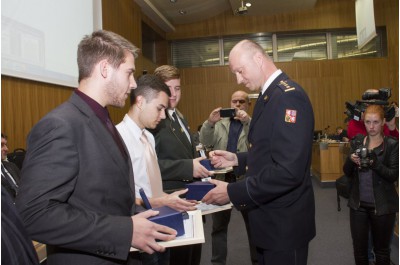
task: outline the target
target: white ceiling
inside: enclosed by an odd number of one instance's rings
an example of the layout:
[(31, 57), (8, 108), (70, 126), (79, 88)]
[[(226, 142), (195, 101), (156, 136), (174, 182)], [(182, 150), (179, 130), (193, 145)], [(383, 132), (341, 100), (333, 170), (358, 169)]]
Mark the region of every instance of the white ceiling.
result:
[[(231, 9), (233, 14), (238, 15), (235, 11), (241, 6), (241, 0), (178, 0), (174, 3), (169, 0), (133, 0), (141, 7), (143, 12), (168, 33), (175, 30), (174, 25), (196, 22), (210, 18)], [(296, 10), (308, 9), (313, 8), (317, 0), (246, 0), (243, 2), (250, 2), (252, 6), (248, 7), (246, 16), (265, 15), (269, 15), (295, 11)], [(179, 13), (180, 9), (187, 13), (183, 15)]]

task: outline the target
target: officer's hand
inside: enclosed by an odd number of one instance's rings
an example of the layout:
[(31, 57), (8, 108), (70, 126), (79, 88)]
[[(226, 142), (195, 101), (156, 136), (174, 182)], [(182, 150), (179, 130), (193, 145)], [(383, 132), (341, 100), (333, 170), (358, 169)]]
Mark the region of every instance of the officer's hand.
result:
[(211, 190), (203, 197), (202, 202), (206, 203), (207, 204), (212, 204), (223, 205), (229, 203), (229, 197), (227, 191), (227, 189), (228, 183), (223, 181), (213, 179), (209, 181), (209, 182), (216, 185), (216, 187)]
[(214, 166), (216, 168), (223, 168), (233, 166), (237, 166), (238, 164), (238, 160), (236, 154), (227, 151), (219, 150), (214, 150), (216, 151), (211, 151), (209, 154), (211, 162)]

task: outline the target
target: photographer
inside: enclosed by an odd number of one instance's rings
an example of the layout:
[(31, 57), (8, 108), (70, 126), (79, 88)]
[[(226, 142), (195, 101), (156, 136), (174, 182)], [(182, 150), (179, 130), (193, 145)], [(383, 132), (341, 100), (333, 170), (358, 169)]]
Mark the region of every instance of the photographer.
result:
[[(226, 117), (220, 112), (221, 106), (210, 113), (209, 117), (203, 124), (200, 131), (200, 141), (207, 146), (213, 146), (214, 150), (227, 150), (234, 153), (241, 152), (246, 152), (248, 149), (248, 134), (251, 118), (247, 112), (250, 105), (248, 94), (244, 91), (238, 90), (233, 93), (231, 97), (230, 107), (236, 110), (234, 116)], [(227, 246), (228, 226), (231, 218), (231, 210), (227, 210), (212, 214), (213, 225), (212, 228), (212, 257), (211, 262), (213, 265), (220, 264), (226, 264), (227, 255), (228, 251)], [(257, 261), (257, 253), (255, 247), (250, 241), (250, 235), (249, 231), (247, 211), (241, 211), (246, 227), (248, 233), (251, 259), (254, 265)], [(232, 172), (222, 175), (217, 175), (216, 179), (228, 182), (236, 182), (237, 179), (241, 179), (245, 176), (237, 176)]]
[[(360, 120), (350, 119), (348, 125), (347, 132), (347, 136), (350, 140), (354, 138), (357, 134), (361, 134), (366, 135), (367, 133), (364, 123), (363, 119), (364, 113), (361, 114), (361, 118)], [(383, 134), (386, 136), (391, 136), (396, 138), (399, 139), (399, 134), (398, 129), (396, 125), (395, 117), (394, 117), (388, 121), (384, 124), (383, 130)], [(369, 89), (364, 92), (363, 98), (363, 100), (366, 95), (368, 97), (365, 99), (369, 99), (369, 97), (376, 98), (379, 94), (379, 90), (375, 89)], [(386, 100), (391, 96), (387, 96)], [(367, 106), (369, 104), (363, 103)]]
[(398, 180), (399, 168), (398, 140), (391, 137), (384, 136), (383, 131), (383, 127), (385, 123), (383, 107), (378, 105), (371, 105), (366, 108), (364, 115), (364, 123), (368, 136), (358, 135), (351, 141), (351, 152), (343, 167), (344, 173), (351, 178), (349, 202), (348, 205), (350, 208), (350, 225), (353, 242), (354, 254), (355, 260), (357, 265), (364, 264), (368, 264), (368, 239), (369, 227), (371, 229), (375, 255), (377, 265), (390, 264), (390, 244), (395, 220), (396, 212), (398, 212), (398, 195), (395, 188), (394, 182)]

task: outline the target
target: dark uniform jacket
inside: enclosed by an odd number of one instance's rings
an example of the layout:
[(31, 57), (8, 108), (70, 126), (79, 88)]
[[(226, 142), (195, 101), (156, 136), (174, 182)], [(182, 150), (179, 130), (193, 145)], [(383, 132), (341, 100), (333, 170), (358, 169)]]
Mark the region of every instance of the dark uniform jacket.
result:
[(33, 240), (47, 244), (47, 265), (58, 264), (125, 264), (129, 254), (133, 230), (131, 217), (135, 210), (135, 194), (133, 174), (130, 158), (124, 157), (112, 136), (94, 112), (77, 94), (73, 93), (69, 100), (48, 114), (34, 126), (28, 137), (27, 152), (23, 167), (19, 191), (16, 204), (29, 234)]
[[(168, 112), (166, 109), (166, 119), (162, 120), (154, 130), (150, 130), (154, 135), (157, 155), (163, 182), (163, 187), (164, 191), (169, 192), (179, 189), (185, 188), (185, 184), (193, 181), (193, 160), (196, 156), (194, 141), (192, 138), (190, 143), (185, 133), (178, 122), (174, 122), (172, 117), (170, 117)], [(177, 110), (177, 113), (184, 124), (190, 135), (190, 131), (186, 121), (181, 114)]]
[[(395, 187), (395, 182), (398, 181), (399, 175), (399, 147), (398, 140), (390, 136), (384, 136), (384, 144), (382, 156), (382, 162), (378, 162), (371, 168), (373, 172), (372, 176), (373, 182), (373, 189), (375, 205), (375, 211), (377, 215), (389, 214), (398, 212), (399, 206), (398, 201), (399, 197)], [(353, 163), (348, 156), (343, 167), (344, 172), (350, 179), (350, 192), (348, 206), (355, 210), (359, 208), (360, 204), (359, 183), (359, 179), (357, 165)], [(350, 155), (359, 147), (357, 143), (362, 143), (365, 136), (360, 134), (351, 141), (351, 146)]]
[(256, 103), (249, 131), (249, 153), (238, 153), (239, 165), (235, 170), (238, 174), (245, 171), (247, 166), (246, 178), (242, 181), (228, 185), (228, 194), (234, 206), (240, 210), (248, 209), (249, 220), (253, 241), (257, 247), (270, 250), (290, 250), (307, 245), (315, 235), (315, 208), (314, 195), (310, 175), (311, 154), (314, 124), (314, 119), (312, 107), (307, 95), (301, 87), (289, 79), (285, 74), (281, 73), (258, 99)]

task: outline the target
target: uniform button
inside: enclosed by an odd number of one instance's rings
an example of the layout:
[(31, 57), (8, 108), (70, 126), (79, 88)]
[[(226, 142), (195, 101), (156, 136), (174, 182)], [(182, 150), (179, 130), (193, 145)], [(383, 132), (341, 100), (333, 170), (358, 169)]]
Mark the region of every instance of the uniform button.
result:
[(250, 142), (249, 147), (250, 148), (252, 148), (252, 144)]
[(246, 166), (246, 171), (248, 171), (248, 166)]

